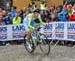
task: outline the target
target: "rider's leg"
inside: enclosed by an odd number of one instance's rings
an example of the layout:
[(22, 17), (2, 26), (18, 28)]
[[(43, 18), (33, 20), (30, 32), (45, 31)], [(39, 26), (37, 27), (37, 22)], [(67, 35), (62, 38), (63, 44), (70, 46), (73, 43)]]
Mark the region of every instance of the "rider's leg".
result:
[(31, 31), (28, 31), (27, 34), (27, 40), (30, 41), (31, 39)]
[(27, 31), (27, 40), (29, 43), (28, 44), (30, 49), (33, 49), (31, 48), (32, 46), (31, 35), (31, 31)]

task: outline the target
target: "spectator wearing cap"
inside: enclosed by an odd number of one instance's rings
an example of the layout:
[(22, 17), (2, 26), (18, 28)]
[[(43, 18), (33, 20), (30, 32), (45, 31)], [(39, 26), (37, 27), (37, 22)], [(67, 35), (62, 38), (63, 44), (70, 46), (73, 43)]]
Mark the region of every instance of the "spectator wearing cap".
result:
[(21, 24), (21, 17), (19, 16), (20, 14), (17, 10), (16, 16), (13, 18), (12, 23), (12, 24), (16, 25)]

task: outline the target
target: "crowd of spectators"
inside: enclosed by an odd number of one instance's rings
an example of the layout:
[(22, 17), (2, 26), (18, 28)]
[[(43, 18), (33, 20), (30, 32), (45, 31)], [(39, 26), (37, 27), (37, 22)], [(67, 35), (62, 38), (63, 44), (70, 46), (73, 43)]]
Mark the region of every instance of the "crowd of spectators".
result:
[[(40, 7), (37, 7), (37, 5), (35, 5), (35, 2), (33, 2), (33, 3), (28, 5), (28, 7), (25, 7), (22, 9), (21, 10), (17, 10), (17, 7), (15, 6), (11, 9), (11, 11), (5, 10), (5, 9), (0, 8), (0, 25), (10, 25), (10, 24), (14, 24), (14, 25), (21, 24), (23, 22), (23, 20), (27, 14), (32, 13), (36, 9), (38, 8), (42, 10), (40, 12), (42, 19), (44, 22), (49, 23), (49, 22), (54, 22), (54, 21), (57, 22), (58, 21), (66, 22), (66, 21), (75, 21), (75, 4), (74, 5), (71, 5), (71, 4), (67, 4), (67, 2), (64, 3), (63, 5), (56, 6), (54, 5), (54, 6), (47, 7), (47, 5), (45, 5), (43, 6), (44, 9), (41, 9), (41, 6), (46, 3), (43, 2), (40, 4)], [(36, 19), (36, 22), (39, 22), (37, 21), (38, 19)], [(41, 5), (42, 4), (42, 5)]]
[[(41, 10), (40, 13), (43, 20), (43, 21), (47, 23), (47, 22), (50, 23), (48, 22), (59, 21), (75, 21), (75, 4), (73, 5), (69, 4), (68, 5), (66, 1), (64, 4), (65, 5), (54, 6), (46, 7), (48, 6), (44, 5), (44, 9), (41, 9), (41, 5), (42, 6), (41, 4), (45, 4), (43, 1), (40, 5), (40, 7), (39, 7)], [(14, 6), (11, 11), (5, 10), (1, 8), (0, 9), (0, 25), (4, 25), (15, 24), (19, 24), (23, 22), (23, 20), (27, 14), (31, 13), (37, 8), (38, 8), (35, 4), (35, 2), (32, 3), (32, 4), (25, 8), (25, 6), (23, 9), (19, 10), (16, 9), (18, 8)]]

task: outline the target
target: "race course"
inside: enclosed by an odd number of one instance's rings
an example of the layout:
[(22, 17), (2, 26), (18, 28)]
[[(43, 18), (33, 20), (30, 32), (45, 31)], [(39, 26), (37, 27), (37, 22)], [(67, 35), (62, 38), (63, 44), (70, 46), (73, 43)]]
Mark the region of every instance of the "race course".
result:
[[(75, 61), (75, 48), (63, 46), (57, 46), (53, 49), (52, 49), (50, 54), (47, 56), (42, 54), (42, 53), (39, 48), (40, 47), (37, 47), (33, 55), (29, 54), (25, 49), (23, 45), (12, 45), (10, 46), (1, 46), (0, 49), (0, 61)], [(53, 47), (52, 45), (51, 48)]]

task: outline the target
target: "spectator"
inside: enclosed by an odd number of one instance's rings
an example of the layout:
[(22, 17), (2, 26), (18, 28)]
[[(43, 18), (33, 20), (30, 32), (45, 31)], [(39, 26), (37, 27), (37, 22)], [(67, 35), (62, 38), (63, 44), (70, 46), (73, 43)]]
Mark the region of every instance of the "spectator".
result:
[(7, 11), (6, 10), (2, 10), (3, 22), (5, 22), (6, 25), (6, 19)]
[(23, 10), (20, 10), (20, 16), (23, 21), (23, 12), (24, 14)]
[(13, 18), (12, 23), (16, 25), (19, 24), (21, 24), (21, 17), (18, 15), (21, 13), (17, 12), (15, 17)]
[(68, 6), (67, 4), (68, 14), (70, 17), (72, 14), (72, 5), (70, 3)]
[(5, 22), (3, 21), (3, 17), (0, 13), (0, 25), (5, 25)]
[(43, 10), (47, 9), (46, 8), (46, 6), (45, 2), (42, 1), (40, 5), (40, 9)]
[(2, 8), (0, 8), (0, 14), (2, 14)]
[(32, 2), (32, 9), (34, 10), (36, 7), (35, 2)]
[(68, 11), (66, 7), (65, 9), (61, 9), (63, 10), (59, 13), (58, 17), (59, 21), (63, 21), (64, 22), (69, 20), (67, 19), (66, 16), (68, 13)]
[(72, 6), (70, 3), (69, 5), (67, 5), (68, 12), (68, 16), (67, 17), (69, 21), (74, 21), (75, 19), (75, 15), (73, 13), (74, 9), (73, 11)]
[(72, 14), (75, 14), (75, 5), (74, 3), (72, 10)]
[(29, 8), (28, 12), (31, 13), (36, 9), (30, 8)]
[(54, 20), (56, 21), (60, 21), (58, 18), (59, 13), (61, 12), (63, 8), (62, 5), (58, 5), (60, 6), (57, 6), (54, 14), (55, 18)]
[(5, 19), (6, 26), (7, 25), (8, 25), (12, 23), (11, 19), (9, 14), (8, 14)]
[(16, 11), (17, 7), (14, 6), (11, 12), (10, 12), (12, 20), (13, 18), (14, 17), (16, 16)]
[(50, 12), (53, 14), (55, 11), (55, 7), (53, 6), (50, 7)]
[(46, 10), (44, 10), (42, 17), (43, 21), (47, 23), (49, 23), (51, 21), (50, 12), (49, 12)]

